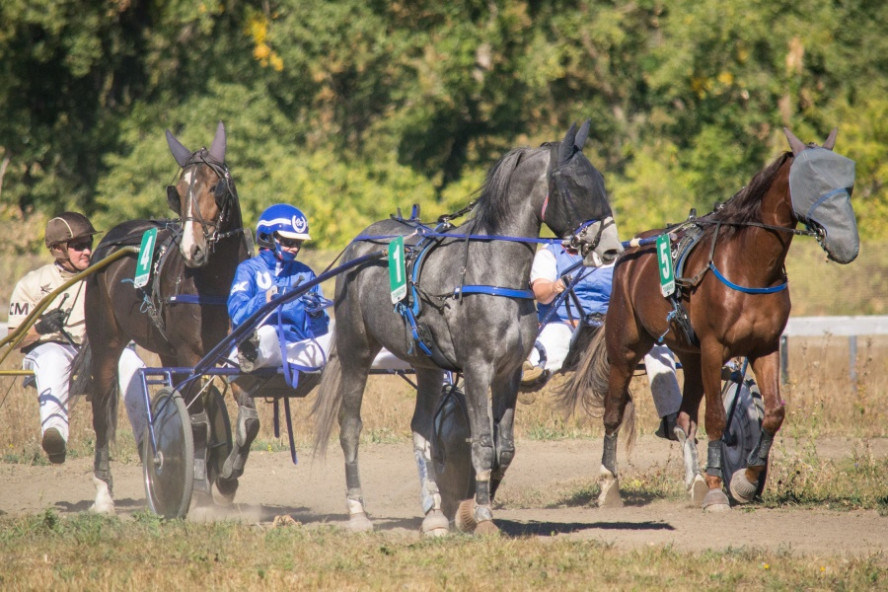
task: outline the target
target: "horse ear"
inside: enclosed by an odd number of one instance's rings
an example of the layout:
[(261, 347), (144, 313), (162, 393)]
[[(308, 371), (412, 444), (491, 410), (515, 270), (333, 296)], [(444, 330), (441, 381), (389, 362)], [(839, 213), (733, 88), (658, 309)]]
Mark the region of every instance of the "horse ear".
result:
[(792, 151), (795, 157), (801, 152), (806, 149), (806, 145), (793, 134), (788, 128), (784, 127), (784, 132), (789, 142)]
[(574, 140), (574, 144), (578, 150), (582, 151), (586, 141), (587, 140), (591, 125), (591, 120), (586, 120), (581, 127)]
[(225, 162), (225, 155), (227, 146), (225, 130), (223, 122), (219, 121), (214, 139), (209, 150), (209, 155), (222, 164)]
[(576, 123), (573, 123), (562, 141), (560, 145), (558, 159), (558, 164), (564, 164), (569, 160), (575, 151)]
[(169, 130), (166, 130), (166, 137), (169, 147), (174, 158), (180, 167), (185, 167), (191, 156), (192, 152), (182, 145), (172, 134)]
[(825, 142), (823, 143), (822, 147), (826, 149), (831, 150), (834, 148), (838, 131), (838, 128), (833, 128)]

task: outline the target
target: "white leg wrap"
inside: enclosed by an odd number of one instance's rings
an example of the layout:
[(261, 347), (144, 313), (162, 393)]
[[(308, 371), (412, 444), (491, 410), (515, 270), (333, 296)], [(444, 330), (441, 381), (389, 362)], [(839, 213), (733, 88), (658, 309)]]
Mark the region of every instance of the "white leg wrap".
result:
[(419, 434), (414, 432), (413, 436), (414, 454), (418, 469), (420, 484), (420, 499), (423, 513), (427, 514), (432, 510), (441, 510), (441, 498), (437, 484), (435, 480), (434, 471), (431, 461), (431, 450), (430, 443)]
[(115, 514), (115, 509), (114, 502), (111, 496), (107, 483), (93, 476), (93, 481), (96, 488), (96, 496), (94, 504), (91, 506), (90, 511), (95, 513), (113, 515)]

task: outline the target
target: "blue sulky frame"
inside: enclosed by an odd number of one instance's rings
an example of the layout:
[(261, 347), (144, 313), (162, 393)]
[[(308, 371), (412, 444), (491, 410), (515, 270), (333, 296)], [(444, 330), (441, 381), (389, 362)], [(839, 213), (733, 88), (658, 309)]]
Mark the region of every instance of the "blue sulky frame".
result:
[[(386, 256), (385, 250), (360, 257), (323, 273), (312, 280), (300, 285), (298, 289), (281, 295), (271, 300), (222, 340), (193, 367), (146, 367), (139, 370), (148, 417), (148, 433), (152, 454), (156, 456), (158, 451), (155, 427), (155, 414), (151, 406), (149, 386), (159, 386), (181, 391), (193, 383), (206, 377), (221, 376), (233, 381), (243, 376), (252, 377), (253, 392), (268, 384), (265, 396), (275, 399), (275, 435), (279, 436), (279, 414), (277, 402), (283, 399), (290, 440), (291, 455), (294, 465), (297, 461), (292, 432), (288, 398), (305, 397), (318, 381), (299, 382), (300, 372), (285, 372), (283, 368), (260, 368), (249, 374), (242, 373), (240, 369), (227, 363), (229, 352), (244, 340), (280, 306), (303, 295), (319, 284), (351, 268)], [(409, 379), (410, 370), (372, 370), (374, 374), (399, 375), (416, 389), (415, 383)]]
[[(319, 381), (321, 372), (302, 372), (292, 367), (260, 368), (248, 373), (242, 372), (228, 357), (233, 348), (245, 340), (282, 305), (303, 295), (316, 286), (351, 268), (387, 257), (387, 250), (381, 250), (355, 259), (327, 271), (290, 292), (278, 296), (264, 305), (214, 347), (193, 367), (147, 367), (139, 370), (147, 416), (147, 442), (142, 442), (143, 469), (149, 506), (157, 513), (170, 517), (182, 517), (187, 513), (193, 489), (209, 495), (212, 482), (210, 449), (227, 444), (218, 440), (220, 435), (217, 431), (212, 439), (210, 429), (222, 430), (229, 446), (231, 441), (231, 427), (223, 405), (221, 424), (211, 425), (219, 418), (208, 418), (207, 413), (192, 414), (179, 393), (194, 383), (208, 377), (224, 377), (230, 382), (235, 382), (251, 396), (273, 399), (275, 436), (279, 438), (280, 420), (279, 403), (283, 400), (292, 461), (297, 463), (289, 403), (289, 398), (305, 397)], [(173, 431), (176, 435), (160, 445), (158, 434), (158, 417), (175, 417)], [(409, 377), (415, 371), (411, 369), (371, 369), (373, 375), (398, 375), (415, 389), (418, 385)], [(447, 400), (459, 399), (456, 374), (448, 372), (445, 377)], [(149, 387), (160, 387), (160, 392), (169, 391), (156, 408), (152, 408)], [(195, 427), (205, 422), (207, 426), (206, 437), (198, 447)], [(191, 401), (213, 388), (213, 381), (208, 379)], [(233, 492), (220, 492), (223, 497), (233, 497)], [(223, 397), (217, 392), (215, 398), (218, 403)]]

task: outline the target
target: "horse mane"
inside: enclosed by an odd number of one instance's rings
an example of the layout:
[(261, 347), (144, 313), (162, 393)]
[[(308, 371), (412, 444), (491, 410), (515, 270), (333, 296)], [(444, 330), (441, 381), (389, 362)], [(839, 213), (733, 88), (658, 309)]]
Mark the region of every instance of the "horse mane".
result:
[(750, 182), (727, 201), (715, 210), (709, 217), (713, 221), (729, 223), (736, 226), (729, 226), (724, 230), (737, 229), (748, 222), (761, 222), (761, 204), (764, 196), (770, 188), (775, 178), (787, 160), (793, 157), (792, 152), (785, 152), (768, 166), (757, 173)]
[(475, 207), (475, 213), (473, 219), (477, 229), (481, 228), (494, 231), (502, 224), (511, 220), (515, 213), (509, 206), (509, 187), (512, 175), (521, 161), (528, 154), (542, 150), (539, 148), (519, 147), (511, 150), (503, 157), (494, 164), (488, 172)]

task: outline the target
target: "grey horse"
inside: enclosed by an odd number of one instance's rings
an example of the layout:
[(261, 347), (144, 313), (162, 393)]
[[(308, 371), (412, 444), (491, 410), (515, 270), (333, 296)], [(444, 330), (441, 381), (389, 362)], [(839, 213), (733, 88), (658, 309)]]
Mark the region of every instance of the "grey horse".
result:
[(393, 219), (373, 223), (344, 251), (344, 262), (381, 250), (398, 237), (405, 239), (409, 290), (406, 298), (393, 306), (389, 266), (383, 257), (337, 276), (335, 294), (335, 340), (313, 410), (317, 420), (316, 451), (325, 452), (335, 417), (339, 420), (341, 444), (345, 458), (349, 528), (358, 531), (373, 529), (363, 501), (358, 462), (358, 445), (362, 424), (360, 412), (368, 371), (375, 356), (383, 346), (415, 368), (418, 388), (415, 411), (411, 424), (421, 484), (424, 534), (438, 535), (449, 531), (449, 521), (441, 509), (441, 496), (431, 452), (434, 413), (442, 391), (442, 374), (446, 369), (463, 375), (475, 484), (474, 500), (464, 500), (456, 514), (456, 527), (481, 533), (496, 532), (491, 507), (492, 499), (515, 453), (513, 423), (522, 363), (534, 342), (538, 329), (535, 306), (527, 283), (541, 227), (544, 223), (561, 239), (573, 241), (590, 265), (612, 262), (622, 250), (602, 177), (582, 152), (590, 128), (588, 120), (579, 130), (573, 125), (562, 141), (511, 150), (490, 169), (469, 222), (434, 233), (415, 220)]

